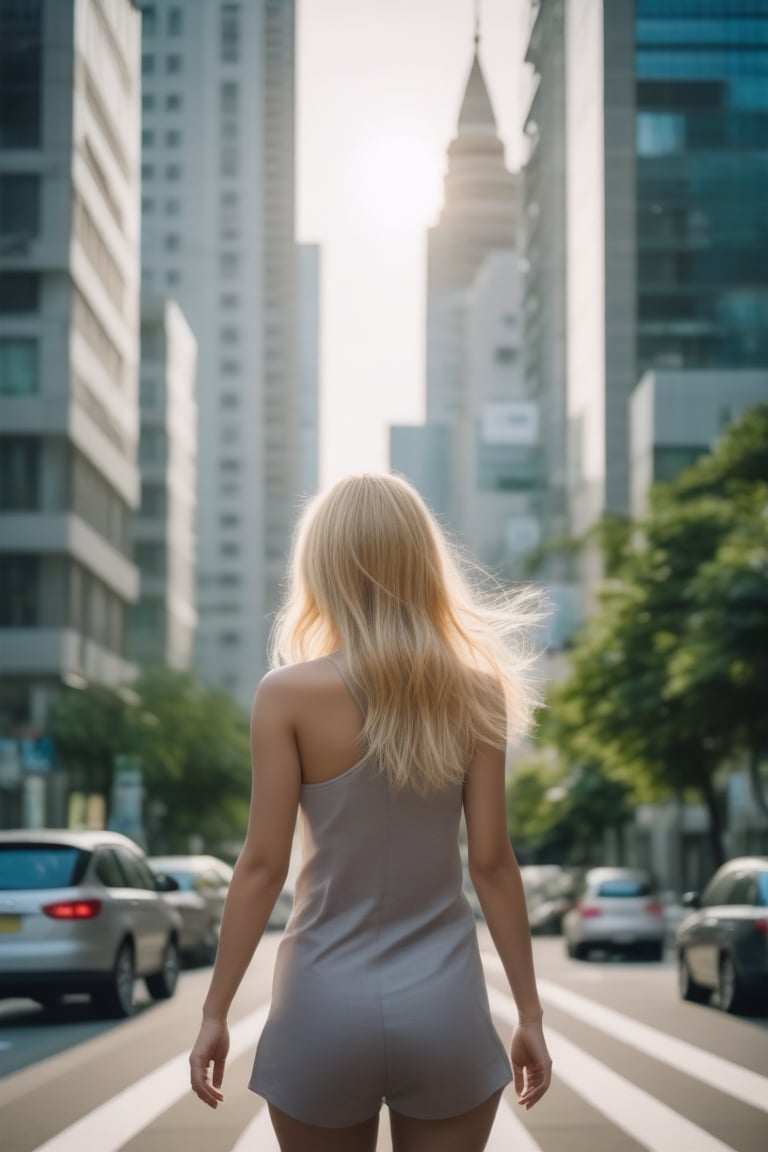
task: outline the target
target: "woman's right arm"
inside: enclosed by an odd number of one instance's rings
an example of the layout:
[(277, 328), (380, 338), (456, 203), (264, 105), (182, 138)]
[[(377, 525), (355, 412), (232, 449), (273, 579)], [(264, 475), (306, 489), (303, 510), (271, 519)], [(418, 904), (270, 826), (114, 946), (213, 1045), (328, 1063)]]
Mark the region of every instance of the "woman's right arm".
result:
[(505, 778), (505, 755), (503, 750), (485, 744), (476, 751), (464, 784), (464, 810), (467, 829), (469, 871), (491, 935), (505, 971), (518, 1011), (519, 1024), (512, 1042), (512, 1063), (519, 1100), (527, 1109), (537, 1102), (548, 1088), (551, 1074), (551, 1062), (542, 1030), (542, 1010), (536, 984), (531, 936), (521, 875), (509, 838), (506, 816)]

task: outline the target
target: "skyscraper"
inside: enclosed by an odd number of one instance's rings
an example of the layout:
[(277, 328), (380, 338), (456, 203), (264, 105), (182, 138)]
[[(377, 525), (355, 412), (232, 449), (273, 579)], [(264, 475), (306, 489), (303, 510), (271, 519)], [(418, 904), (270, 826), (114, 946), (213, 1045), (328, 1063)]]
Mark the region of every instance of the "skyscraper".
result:
[[(125, 613), (138, 594), (138, 573), (132, 559), (129, 519), (139, 500), (138, 443), (138, 393), (140, 18), (130, 0), (116, 0), (108, 5), (82, 0), (0, 2), (0, 498), (0, 728), (7, 737), (43, 730), (51, 700), (64, 682), (83, 687), (89, 680), (116, 686), (133, 673), (124, 656)], [(40, 787), (35, 822), (44, 819), (45, 789)]]
[(449, 146), (444, 206), (437, 224), (429, 230), (427, 281), (427, 386), (426, 405), (428, 422), (452, 425), (459, 411), (462, 373), (464, 292), (469, 288), (485, 257), (494, 250), (517, 248), (519, 215), (519, 179), (506, 169), (503, 145), (497, 134), (495, 118), (479, 58), (479, 36), (476, 35), (474, 55), (458, 119), (457, 134)]
[(276, 607), (299, 485), (296, 260), (294, 231), (294, 0), (188, 0), (143, 2), (142, 235), (142, 277), (144, 290), (177, 298), (198, 342), (198, 526), (198, 667), (203, 677), (249, 706), (257, 680), (263, 672), (271, 614)]
[(568, 331), (567, 384), (572, 466), (571, 520), (578, 532), (605, 510), (623, 515), (629, 509), (629, 400), (646, 369), (749, 369), (768, 361), (768, 236), (765, 207), (768, 197), (768, 5), (762, 0), (662, 0), (572, 0), (565, 8), (567, 263)]

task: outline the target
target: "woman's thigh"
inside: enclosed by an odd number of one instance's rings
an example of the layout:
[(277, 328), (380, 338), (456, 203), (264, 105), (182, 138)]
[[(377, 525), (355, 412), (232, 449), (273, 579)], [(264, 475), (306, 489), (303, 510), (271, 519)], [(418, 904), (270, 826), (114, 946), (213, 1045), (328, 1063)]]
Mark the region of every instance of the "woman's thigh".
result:
[(390, 1110), (390, 1119), (393, 1152), (445, 1152), (483, 1152), (492, 1129), (501, 1095), (499, 1090), (476, 1108), (457, 1116), (438, 1120), (426, 1120), (411, 1118)]
[(360, 1124), (344, 1128), (324, 1128), (302, 1123), (273, 1106), (269, 1104), (270, 1117), (282, 1152), (375, 1152), (379, 1122), (378, 1114)]

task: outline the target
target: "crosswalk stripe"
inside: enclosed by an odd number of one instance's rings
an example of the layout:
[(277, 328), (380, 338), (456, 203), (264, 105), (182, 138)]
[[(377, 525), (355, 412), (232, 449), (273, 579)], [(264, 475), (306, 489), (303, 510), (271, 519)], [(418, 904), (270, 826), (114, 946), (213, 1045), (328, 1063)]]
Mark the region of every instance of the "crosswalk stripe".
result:
[[(646, 1054), (763, 1112), (768, 1112), (768, 1078), (725, 1059), (635, 1020), (548, 980), (537, 981), (540, 994), (545, 1001)], [(486, 966), (502, 975), (504, 970), (498, 958), (490, 954), (482, 954)]]
[(264, 1104), (242, 1132), (231, 1152), (279, 1152), (279, 1148), (271, 1122), (268, 1107)]
[[(188, 1053), (184, 1052), (173, 1058), (131, 1085), (38, 1147), (34, 1152), (80, 1152), (84, 1149), (96, 1149), (100, 1152), (117, 1152), (159, 1116), (190, 1091)], [(229, 1060), (234, 1060), (254, 1044), (266, 1021), (269, 1006), (266, 1004), (231, 1026)]]
[[(668, 1152), (671, 1147), (692, 1152), (735, 1152), (732, 1147), (724, 1143), (613, 1071), (568, 1040), (553, 1028), (547, 1027), (547, 1041), (553, 1058), (555, 1075), (615, 1125), (627, 1133), (651, 1152)], [(509, 1024), (517, 1023), (517, 1013), (508, 997), (491, 986), (488, 990), (493, 1013)]]

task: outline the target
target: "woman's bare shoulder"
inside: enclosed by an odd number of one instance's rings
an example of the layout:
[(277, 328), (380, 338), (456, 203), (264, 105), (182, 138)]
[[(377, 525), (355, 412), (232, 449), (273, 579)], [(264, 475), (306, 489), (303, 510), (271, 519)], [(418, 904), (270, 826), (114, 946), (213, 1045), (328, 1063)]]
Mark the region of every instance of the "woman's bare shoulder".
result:
[(256, 698), (260, 699), (286, 703), (304, 697), (307, 692), (314, 692), (326, 685), (336, 685), (339, 679), (338, 675), (328, 659), (326, 657), (283, 666), (270, 670), (262, 679), (257, 689)]

